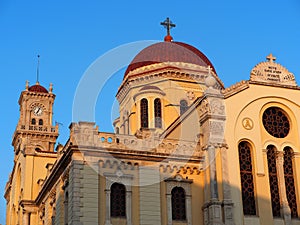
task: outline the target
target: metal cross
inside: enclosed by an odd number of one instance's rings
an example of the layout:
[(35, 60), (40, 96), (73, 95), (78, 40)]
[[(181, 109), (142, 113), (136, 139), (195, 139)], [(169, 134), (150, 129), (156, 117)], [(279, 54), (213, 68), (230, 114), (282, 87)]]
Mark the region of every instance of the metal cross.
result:
[(269, 61), (272, 62), (276, 60), (276, 57), (273, 56), (272, 53), (270, 54), (265, 58)]
[(176, 25), (172, 23), (172, 22), (169, 18), (168, 16), (165, 21), (160, 23), (162, 25), (167, 29), (167, 35), (170, 35), (170, 29), (174, 27), (176, 27)]

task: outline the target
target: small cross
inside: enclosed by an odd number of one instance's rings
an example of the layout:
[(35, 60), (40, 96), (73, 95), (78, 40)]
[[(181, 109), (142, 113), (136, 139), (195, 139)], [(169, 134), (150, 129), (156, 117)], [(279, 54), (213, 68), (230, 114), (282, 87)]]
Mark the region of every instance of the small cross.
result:
[(172, 23), (172, 22), (169, 18), (168, 16), (165, 21), (160, 23), (162, 25), (167, 29), (167, 34), (169, 37), (170, 33), (170, 29), (174, 27), (176, 27), (176, 25)]
[(271, 52), (266, 58), (269, 62), (272, 62), (276, 60), (276, 57), (273, 56)]
[(211, 73), (212, 69), (210, 65), (208, 65), (208, 74), (211, 75)]

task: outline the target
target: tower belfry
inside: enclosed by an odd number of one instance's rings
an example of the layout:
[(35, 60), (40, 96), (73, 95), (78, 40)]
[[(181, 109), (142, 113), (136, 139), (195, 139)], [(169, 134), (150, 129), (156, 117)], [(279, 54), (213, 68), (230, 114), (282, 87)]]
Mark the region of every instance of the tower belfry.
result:
[(37, 83), (34, 85), (29, 87), (28, 81), (26, 84), (26, 89), (21, 94), (19, 99), (20, 111), (20, 117), (16, 129), (12, 143), (15, 149), (16, 155), (20, 149), (25, 154), (35, 154), (36, 151), (43, 152), (53, 152), (55, 143), (58, 136), (58, 127), (52, 125), (53, 105), (56, 96), (52, 92), (52, 86), (50, 92), (45, 88), (39, 84), (37, 79)]

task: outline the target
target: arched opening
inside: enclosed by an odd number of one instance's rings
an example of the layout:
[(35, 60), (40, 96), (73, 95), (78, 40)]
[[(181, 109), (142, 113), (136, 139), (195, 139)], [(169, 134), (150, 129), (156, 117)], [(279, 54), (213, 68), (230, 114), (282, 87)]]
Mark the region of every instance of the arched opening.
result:
[(161, 100), (158, 98), (154, 100), (154, 107), (155, 123), (155, 128), (161, 128), (162, 126), (162, 121), (161, 106)]
[(32, 126), (33, 125), (36, 125), (36, 119), (34, 117), (31, 121)]
[(186, 100), (181, 100), (180, 103), (180, 115), (181, 115), (185, 112), (186, 112), (188, 108), (188, 104)]
[(124, 185), (119, 183), (115, 183), (111, 185), (110, 201), (111, 213), (111, 217), (126, 217), (126, 189)]
[(292, 159), (293, 153), (292, 149), (290, 147), (286, 147), (285, 149), (284, 147), (284, 174), (286, 190), (286, 194), (289, 205), (291, 212), (291, 217), (293, 218), (297, 218), (298, 216), (297, 207), (297, 203), (295, 187), (294, 174), (293, 167), (293, 163)]
[(185, 221), (186, 219), (186, 201), (185, 190), (181, 187), (174, 187), (171, 192), (172, 200), (172, 220), (181, 221)]
[(39, 125), (42, 126), (43, 126), (43, 120), (41, 119), (39, 119)]
[(140, 107), (141, 121), (141, 127), (144, 128), (148, 128), (148, 100), (144, 98), (141, 101)]
[(239, 159), (240, 169), (241, 185), (242, 193), (243, 209), (244, 215), (256, 215), (256, 210), (255, 193), (254, 188), (253, 173), (252, 160), (251, 151), (251, 147), (249, 143), (245, 141), (239, 143), (238, 147), (239, 151)]
[(270, 187), (271, 199), (272, 207), (273, 217), (279, 217), (281, 216), (280, 209), (280, 202), (279, 191), (277, 174), (276, 161), (276, 150), (275, 146), (269, 145), (267, 148), (267, 155), (268, 165), (269, 179)]

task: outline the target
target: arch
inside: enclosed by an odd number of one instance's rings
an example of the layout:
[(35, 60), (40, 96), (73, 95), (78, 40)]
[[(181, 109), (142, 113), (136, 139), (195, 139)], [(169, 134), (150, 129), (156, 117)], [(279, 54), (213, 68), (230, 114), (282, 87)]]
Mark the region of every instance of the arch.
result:
[(34, 118), (32, 118), (31, 123), (32, 125), (36, 125), (36, 119)]
[(298, 217), (297, 206), (297, 202), (295, 184), (294, 175), (292, 158), (293, 156), (293, 152), (292, 148), (288, 147), (285, 147), (284, 150), (284, 174), (286, 190), (286, 194), (289, 205), (291, 212), (291, 216), (292, 218), (296, 218)]
[(42, 126), (43, 126), (43, 120), (41, 119), (39, 119), (39, 125)]
[(154, 101), (154, 108), (155, 124), (155, 128), (162, 128), (162, 119), (161, 104), (161, 100), (158, 98), (157, 97)]
[(181, 115), (185, 112), (187, 111), (188, 107), (188, 102), (185, 100), (181, 100), (180, 103), (180, 115)]
[(273, 217), (279, 217), (281, 216), (280, 209), (281, 208), (280, 203), (279, 189), (278, 182), (277, 174), (276, 161), (276, 150), (275, 146), (271, 145), (270, 144), (267, 148), (267, 157), (268, 163), (269, 181), (270, 187), (271, 199), (272, 207)]
[(239, 156), (240, 171), (241, 183), (242, 195), (243, 209), (244, 215), (256, 215), (256, 205), (255, 196), (254, 181), (253, 176), (252, 155), (252, 149), (250, 143), (246, 141), (243, 141), (238, 144)]
[(140, 107), (141, 123), (141, 128), (148, 128), (148, 100), (144, 98), (141, 100)]
[(113, 183), (111, 187), (110, 200), (110, 204), (111, 210), (110, 208), (111, 213), (111, 217), (126, 217), (126, 189), (124, 185), (119, 183)]
[(174, 187), (171, 192), (172, 211), (172, 220), (179, 221), (185, 221), (186, 219), (186, 196), (184, 188), (180, 187)]

